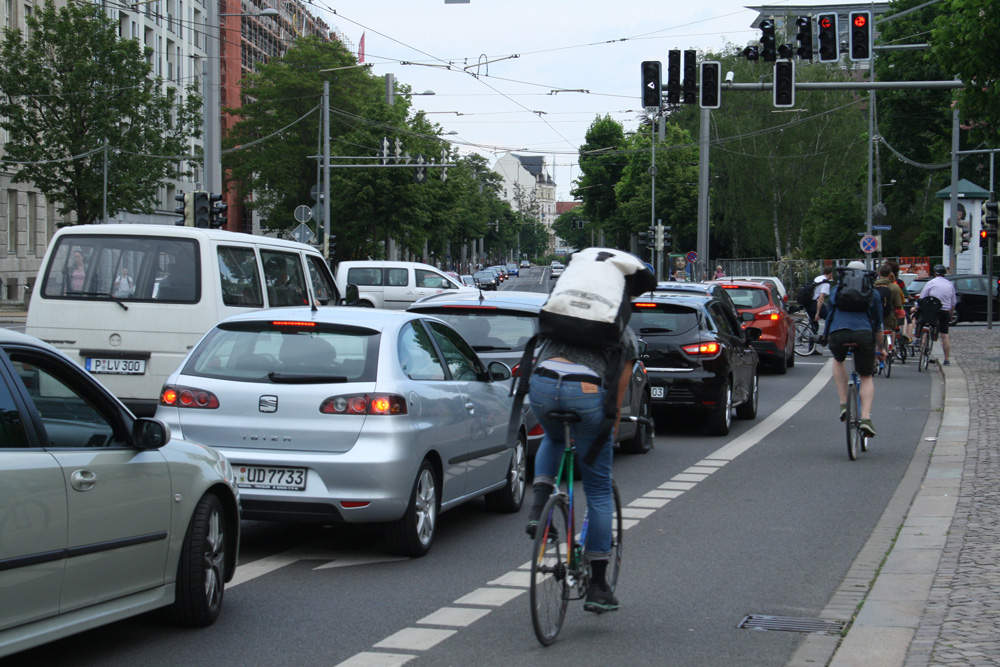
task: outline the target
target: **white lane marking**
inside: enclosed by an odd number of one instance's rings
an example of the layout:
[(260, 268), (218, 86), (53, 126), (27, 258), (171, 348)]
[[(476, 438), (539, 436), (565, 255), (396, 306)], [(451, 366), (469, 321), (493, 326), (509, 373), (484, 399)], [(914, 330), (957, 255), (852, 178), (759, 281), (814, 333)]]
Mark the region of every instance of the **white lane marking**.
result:
[[(717, 470), (747, 451), (794, 415), (812, 399), (831, 378), (832, 374), (821, 372), (792, 399), (759, 424), (702, 460), (698, 465), (689, 468), (645, 495), (632, 501), (622, 511), (624, 528), (629, 528), (654, 512), (651, 508), (659, 508), (694, 487)], [(523, 594), (530, 585), (530, 561), (490, 582), (495, 588), (480, 588), (454, 601), (456, 604), (498, 607)], [(406, 628), (373, 646), (377, 648), (410, 648), (414, 650), (426, 650), (458, 631), (439, 631), (447, 635), (420, 635), (420, 628)], [(449, 623), (427, 619), (450, 619), (453, 607), (445, 607), (417, 622), (436, 625), (453, 625)], [(383, 654), (360, 653), (337, 667), (368, 667), (366, 663), (349, 662), (360, 656)], [(637, 512), (642, 514), (637, 518), (623, 519), (630, 513), (635, 517)], [(490, 612), (480, 608), (480, 618)], [(372, 663), (372, 667), (383, 667), (383, 663)], [(514, 584), (522, 589), (510, 588)]]
[(331, 561), (313, 568), (315, 570), (362, 565), (385, 562), (391, 562), (409, 559), (406, 557), (393, 556), (365, 555), (349, 554), (345, 552), (344, 555), (337, 558)]
[(375, 644), (374, 648), (400, 649), (421, 651), (429, 649), (455, 634), (458, 630), (447, 630), (427, 628), (405, 628)]
[(329, 550), (318, 543), (310, 543), (247, 563), (239, 565), (232, 581), (227, 584), (227, 589), (236, 586), (301, 560), (327, 560), (327, 563), (318, 566), (313, 570), (407, 560), (405, 557), (390, 556), (374, 552), (368, 554), (348, 551)]
[(417, 621), (418, 624), (460, 627), (466, 627), (481, 618), (489, 614), (493, 610), (478, 608), (470, 608), (444, 607)]
[(646, 517), (653, 513), (656, 510), (648, 509), (642, 509), (631, 507), (623, 507), (621, 513), (623, 519), (631, 519), (638, 520)]
[(300, 549), (293, 549), (288, 551), (270, 556), (245, 564), (241, 564), (237, 567), (233, 580), (226, 584), (226, 588), (231, 588), (263, 575), (267, 574), (301, 559)]
[(417, 657), (416, 655), (366, 652), (361, 652), (336, 665), (336, 667), (399, 667), (404, 664)]

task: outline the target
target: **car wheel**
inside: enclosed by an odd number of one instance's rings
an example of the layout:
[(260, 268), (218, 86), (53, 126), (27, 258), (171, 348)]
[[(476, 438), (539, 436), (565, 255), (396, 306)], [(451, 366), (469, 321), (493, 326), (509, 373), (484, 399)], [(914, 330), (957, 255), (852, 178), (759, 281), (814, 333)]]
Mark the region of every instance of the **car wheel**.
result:
[(486, 495), (485, 500), (488, 510), (505, 513), (515, 513), (520, 510), (524, 499), (526, 484), (526, 436), (519, 432), (512, 454), (507, 476), (507, 484), (501, 489)]
[[(634, 433), (632, 438), (621, 441), (620, 445), (622, 453), (631, 454), (647, 454), (653, 447), (653, 436), (652, 429), (647, 425), (640, 423), (636, 423)], [(651, 401), (648, 395), (644, 395), (639, 406), (638, 416), (645, 418), (652, 419)]]
[(173, 605), (167, 609), (168, 617), (175, 623), (191, 626), (206, 626), (212, 624), (220, 613), (223, 598), (226, 575), (226, 551), (228, 547), (225, 510), (217, 496), (209, 493), (201, 498), (191, 519), (181, 550), (176, 583), (176, 597)]
[(792, 346), (786, 346), (786, 350), (787, 348), (792, 350), (787, 353), (785, 362), (787, 368), (793, 368), (795, 363), (795, 356), (794, 349), (791, 349)]
[(727, 380), (720, 388), (716, 400), (716, 405), (709, 415), (707, 422), (707, 429), (710, 434), (723, 436), (728, 435), (731, 426), (732, 414), (732, 390), (731, 381)]
[(437, 482), (432, 465), (428, 460), (423, 460), (412, 490), (409, 503), (402, 517), (388, 526), (387, 537), (391, 550), (398, 555), (413, 557), (422, 557), (429, 551), (434, 537), (438, 509)]
[(949, 325), (954, 325), (958, 323), (959, 319), (959, 315), (958, 308), (956, 307), (952, 309), (950, 316)]
[(758, 410), (759, 388), (759, 384), (758, 375), (754, 373), (751, 391), (747, 401), (736, 407), (736, 414), (739, 419), (755, 419)]
[(787, 359), (783, 358), (778, 358), (772, 367), (775, 373), (781, 375), (786, 374), (788, 366)]

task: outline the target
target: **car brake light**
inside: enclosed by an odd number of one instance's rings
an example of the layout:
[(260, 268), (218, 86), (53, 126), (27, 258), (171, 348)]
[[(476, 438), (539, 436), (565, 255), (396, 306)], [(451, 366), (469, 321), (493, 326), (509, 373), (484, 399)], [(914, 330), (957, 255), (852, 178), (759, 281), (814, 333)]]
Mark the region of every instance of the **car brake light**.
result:
[(544, 434), (544, 429), (541, 424), (537, 424), (528, 434), (530, 436), (540, 436)]
[(760, 320), (767, 320), (776, 321), (780, 320), (780, 311), (773, 309), (769, 309), (756, 313), (755, 319)]
[(632, 307), (639, 308), (656, 308), (657, 303), (647, 302), (634, 302)]
[(293, 327), (315, 327), (317, 323), (306, 321), (271, 321), (272, 326)]
[(682, 346), (682, 349), (688, 354), (694, 356), (709, 356), (718, 354), (721, 348), (720, 344), (715, 341), (701, 343)]
[(324, 414), (374, 415), (396, 415), (407, 414), (406, 400), (401, 396), (393, 394), (353, 394), (330, 397), (324, 400), (320, 407), (320, 412)]
[(169, 386), (164, 386), (160, 398), (160, 404), (173, 407), (204, 409), (216, 409), (220, 406), (218, 398), (211, 392), (195, 388), (180, 386), (175, 387)]

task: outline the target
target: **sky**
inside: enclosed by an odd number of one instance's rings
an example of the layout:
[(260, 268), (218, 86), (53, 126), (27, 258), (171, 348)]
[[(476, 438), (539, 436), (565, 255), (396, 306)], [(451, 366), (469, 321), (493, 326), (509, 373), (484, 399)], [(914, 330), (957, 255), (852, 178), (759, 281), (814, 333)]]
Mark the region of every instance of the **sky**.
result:
[(569, 202), (573, 180), (579, 177), (577, 153), (594, 118), (606, 115), (624, 124), (626, 131), (636, 129), (640, 113), (640, 63), (645, 59), (666, 62), (669, 49), (721, 50), (727, 43), (743, 46), (759, 37), (759, 31), (749, 28), (758, 13), (733, 0), (700, 0), (692, 2), (637, 0), (472, 0), (467, 4), (445, 4), (444, 0), (311, 0), (310, 9), (342, 37), (355, 54), (364, 34), (365, 60), (376, 77), (392, 72), (398, 83), (409, 85), (415, 94), (433, 90), (433, 95), (414, 95), (413, 108), (423, 110), (462, 155), (475, 151), (494, 161), (507, 151), (544, 156), (557, 187), (557, 200)]

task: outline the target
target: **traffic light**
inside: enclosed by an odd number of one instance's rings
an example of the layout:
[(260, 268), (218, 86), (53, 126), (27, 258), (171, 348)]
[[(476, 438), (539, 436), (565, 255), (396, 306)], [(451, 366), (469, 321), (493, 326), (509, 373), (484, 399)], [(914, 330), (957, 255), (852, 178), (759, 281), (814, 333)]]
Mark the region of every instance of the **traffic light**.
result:
[(760, 41), (761, 50), (760, 57), (766, 62), (775, 62), (777, 57), (775, 29), (775, 22), (770, 19), (765, 19), (760, 22), (760, 27), (762, 34)]
[(971, 237), (971, 231), (969, 227), (960, 227), (961, 241), (961, 251), (964, 252), (968, 250), (970, 245)]
[(700, 89), (700, 104), (701, 108), (716, 109), (720, 108), (721, 86), (720, 73), (721, 67), (721, 63), (717, 61), (701, 62)]
[(193, 203), (193, 226), (200, 228), (211, 228), (211, 214), (209, 200), (209, 193), (202, 191), (197, 191), (192, 193)]
[(943, 240), (945, 245), (954, 247), (954, 228), (949, 226), (944, 228), (944, 233)]
[(759, 47), (755, 46), (748, 46), (743, 50), (742, 55), (749, 61), (757, 61), (759, 58)]
[(675, 105), (680, 103), (680, 91), (681, 87), (680, 68), (680, 50), (670, 50), (668, 53), (667, 103)]
[(656, 226), (655, 243), (655, 247), (662, 251), (663, 245), (664, 231), (662, 223)]
[(813, 52), (813, 36), (812, 21), (810, 17), (800, 17), (796, 20), (797, 32), (796, 38), (799, 43), (799, 46), (796, 52), (800, 59), (812, 61)]
[(660, 246), (661, 250), (670, 250), (672, 246), (671, 226), (662, 226), (662, 241)]
[(840, 60), (839, 49), (839, 34), (838, 15), (835, 13), (824, 13), (817, 16), (818, 37), (819, 45), (819, 62), (836, 62)]
[(848, 15), (850, 23), (848, 36), (849, 46), (849, 60), (854, 61), (866, 61), (871, 59), (873, 42), (871, 12), (867, 10), (853, 11)]
[(640, 248), (648, 246), (649, 242), (649, 237), (648, 232), (644, 231), (638, 231), (638, 244)]
[(980, 232), (980, 247), (984, 248), (988, 247), (988, 239), (996, 235), (996, 230), (991, 231), (983, 228)]
[(655, 247), (656, 233), (656, 227), (651, 225), (647, 231), (647, 243), (648, 247), (653, 248)]
[(209, 198), (211, 209), (211, 228), (223, 228), (227, 222), (226, 212), (229, 206), (222, 201), (222, 194), (212, 193)]
[(697, 82), (696, 78), (697, 68), (697, 54), (695, 50), (684, 50), (683, 75), (683, 102), (686, 104), (695, 104), (697, 101)]
[(982, 204), (982, 222), (985, 227), (995, 232), (998, 227), (998, 203), (995, 199), (995, 195), (991, 192), (990, 199)]
[(774, 66), (773, 91), (773, 103), (775, 107), (790, 107), (794, 106), (795, 100), (795, 68), (794, 61), (777, 61)]
[(658, 61), (643, 61), (641, 64), (641, 72), (642, 88), (641, 92), (642, 106), (648, 110), (654, 109), (658, 110), (661, 106), (662, 83), (661, 78), (661, 63)]
[(782, 59), (791, 59), (795, 52), (791, 44), (783, 44), (778, 47), (778, 57)]
[(175, 200), (181, 203), (174, 209), (175, 213), (182, 216), (181, 218), (175, 221), (175, 225), (179, 226), (183, 226), (187, 224), (187, 218), (189, 195), (182, 192), (175, 194)]

